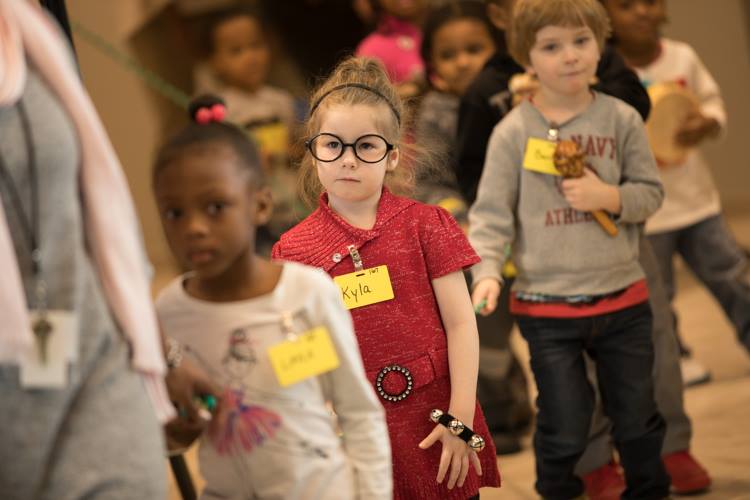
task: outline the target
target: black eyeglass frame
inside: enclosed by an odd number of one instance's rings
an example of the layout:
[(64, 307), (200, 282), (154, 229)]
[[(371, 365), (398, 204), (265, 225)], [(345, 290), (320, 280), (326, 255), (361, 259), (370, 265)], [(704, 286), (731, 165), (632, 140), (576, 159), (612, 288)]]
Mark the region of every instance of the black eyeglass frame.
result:
[[(387, 157), (390, 151), (395, 150), (395, 145), (391, 144), (382, 136), (378, 134), (366, 134), (359, 137), (352, 143), (345, 143), (341, 138), (334, 134), (328, 133), (320, 133), (305, 141), (305, 147), (316, 160), (327, 163), (336, 161), (342, 157), (347, 147), (351, 147), (352, 150), (356, 158), (364, 163), (373, 164), (378, 163)], [(362, 139), (368, 137), (376, 137), (382, 140), (386, 146), (386, 150), (383, 156), (379, 159), (375, 161), (370, 161), (362, 159), (357, 153), (356, 144)], [(329, 136), (334, 138), (340, 142), (342, 146), (339, 154), (334, 159), (326, 160), (317, 157), (313, 149), (312, 145), (315, 140), (322, 136)]]

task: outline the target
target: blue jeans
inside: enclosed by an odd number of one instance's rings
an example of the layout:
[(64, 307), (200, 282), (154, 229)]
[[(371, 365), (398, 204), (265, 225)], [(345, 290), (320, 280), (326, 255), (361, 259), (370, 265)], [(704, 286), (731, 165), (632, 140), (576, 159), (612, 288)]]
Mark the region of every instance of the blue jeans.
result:
[(681, 229), (649, 235), (648, 237), (658, 261), (670, 301), (675, 297), (675, 288), (672, 257), (675, 253), (679, 253), (687, 265), (696, 276), (710, 291), (719, 303), (734, 326), (739, 339), (748, 351), (750, 351), (750, 282), (748, 278), (747, 259), (743, 251), (735, 241), (722, 216), (717, 215)]
[(564, 319), (521, 316), (517, 318), (522, 335), (528, 343), (531, 357), (531, 366), (538, 388), (537, 406), (538, 412), (534, 442), (537, 478), (536, 489), (544, 499), (565, 500), (580, 496), (584, 490), (583, 482), (574, 473), (575, 466), (587, 446), (594, 401), (594, 391), (588, 380), (583, 353), (588, 353), (594, 361), (604, 411), (613, 423), (613, 437), (625, 474), (627, 486), (622, 499), (660, 499), (668, 496), (670, 482), (661, 460), (661, 451), (665, 433), (665, 423), (656, 408), (652, 373), (654, 358), (652, 339), (652, 314), (647, 302), (626, 309), (593, 317)]

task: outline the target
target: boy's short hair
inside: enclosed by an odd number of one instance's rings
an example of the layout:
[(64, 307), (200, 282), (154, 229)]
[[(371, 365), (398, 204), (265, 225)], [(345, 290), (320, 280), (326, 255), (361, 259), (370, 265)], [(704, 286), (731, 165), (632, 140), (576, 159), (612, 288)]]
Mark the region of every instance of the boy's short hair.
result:
[(513, 10), (510, 28), (506, 33), (509, 53), (521, 66), (528, 66), (530, 62), (529, 54), (536, 41), (537, 32), (547, 26), (585, 26), (591, 29), (601, 52), (611, 30), (609, 18), (604, 8), (598, 0), (517, 0)]

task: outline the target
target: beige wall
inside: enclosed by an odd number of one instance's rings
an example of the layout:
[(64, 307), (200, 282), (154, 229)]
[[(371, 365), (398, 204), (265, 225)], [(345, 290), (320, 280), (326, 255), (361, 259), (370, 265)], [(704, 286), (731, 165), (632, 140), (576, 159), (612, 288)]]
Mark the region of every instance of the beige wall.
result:
[[(76, 47), (84, 82), (110, 135), (113, 144), (126, 172), (142, 224), (148, 253), (157, 271), (169, 274), (174, 273), (174, 265), (161, 233), (160, 225), (151, 194), (150, 168), (154, 153), (168, 126), (183, 111), (145, 86), (139, 78), (83, 39), (76, 36)], [(69, 16), (122, 49), (129, 58), (144, 54), (148, 65), (158, 64), (157, 51), (138, 50), (138, 45), (165, 46), (164, 42), (158, 43), (152, 33), (160, 27), (144, 28), (144, 23), (167, 1), (155, 0), (68, 0)], [(131, 33), (140, 28), (145, 34), (133, 38)], [(152, 43), (142, 40), (150, 34)]]
[(691, 44), (717, 81), (723, 93), (729, 119), (728, 134), (722, 141), (704, 146), (704, 150), (711, 165), (726, 208), (750, 208), (750, 97), (750, 18), (750, 2), (746, 0), (668, 0), (670, 24), (665, 28), (665, 35)]
[[(692, 43), (723, 90), (730, 120), (728, 136), (720, 143), (706, 146), (705, 150), (711, 163), (726, 206), (750, 205), (750, 198), (747, 194), (750, 183), (750, 162), (748, 158), (750, 103), (750, 70), (749, 9), (747, 0), (669, 0), (671, 22), (664, 32), (669, 36)], [(150, 90), (131, 72), (126, 70), (83, 40), (77, 39), (77, 48), (85, 83), (109, 132), (126, 171), (141, 217), (149, 253), (158, 270), (168, 272), (173, 270), (169, 253), (164, 243), (151, 196), (149, 171), (154, 152), (164, 133), (180, 111), (173, 105)], [(69, 0), (68, 4), (72, 18), (99, 32), (134, 56), (138, 55), (151, 67), (159, 68), (172, 81), (185, 80), (184, 67), (187, 62), (174, 40), (180, 37), (168, 26), (148, 24), (148, 18), (167, 0)], [(136, 39), (127, 38), (137, 28), (141, 28)]]

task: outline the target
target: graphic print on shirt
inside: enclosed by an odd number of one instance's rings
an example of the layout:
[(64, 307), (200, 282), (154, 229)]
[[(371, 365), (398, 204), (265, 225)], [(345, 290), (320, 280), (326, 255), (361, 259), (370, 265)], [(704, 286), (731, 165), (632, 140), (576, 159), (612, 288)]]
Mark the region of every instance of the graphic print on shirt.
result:
[(574, 134), (570, 136), (570, 140), (574, 141), (587, 157), (598, 157), (602, 158), (615, 159), (616, 153), (616, 141), (614, 137), (598, 136), (589, 135), (585, 137), (581, 134)]
[(219, 454), (234, 454), (240, 452), (251, 452), (255, 447), (263, 445), (266, 441), (274, 438), (282, 423), (281, 417), (276, 413), (263, 407), (245, 401), (246, 394), (244, 382), (258, 361), (247, 328), (237, 328), (231, 332), (226, 353), (222, 361), (225, 374), (230, 381), (222, 397), (222, 409), (216, 416), (219, 422), (211, 426), (210, 436), (213, 444)]
[(595, 220), (593, 216), (590, 212), (585, 212), (579, 211), (569, 206), (558, 208), (546, 210), (544, 227), (569, 225), (587, 222), (591, 222)]

